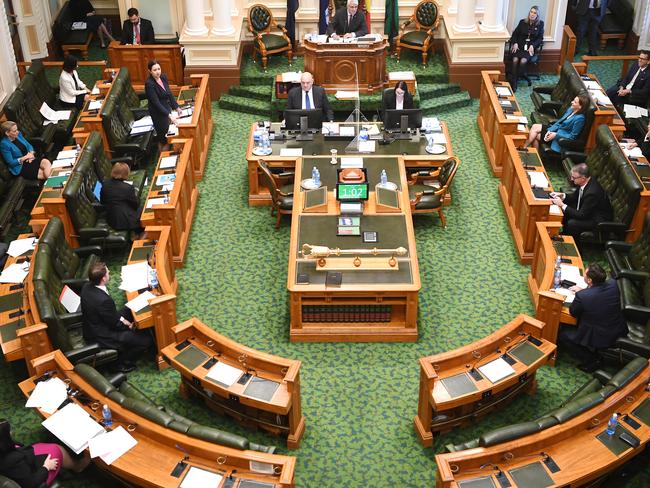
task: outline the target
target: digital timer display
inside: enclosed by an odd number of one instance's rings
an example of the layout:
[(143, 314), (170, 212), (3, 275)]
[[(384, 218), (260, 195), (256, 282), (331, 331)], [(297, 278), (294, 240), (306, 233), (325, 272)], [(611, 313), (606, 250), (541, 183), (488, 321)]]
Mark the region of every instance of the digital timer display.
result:
[(339, 183), (337, 186), (337, 200), (342, 201), (349, 201), (366, 200), (368, 199), (369, 187), (367, 183), (343, 184)]

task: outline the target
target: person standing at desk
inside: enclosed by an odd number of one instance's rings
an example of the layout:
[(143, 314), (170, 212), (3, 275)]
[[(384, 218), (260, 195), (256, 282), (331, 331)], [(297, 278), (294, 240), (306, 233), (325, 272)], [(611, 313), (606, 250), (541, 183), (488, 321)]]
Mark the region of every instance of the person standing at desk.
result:
[(364, 13), (358, 11), (358, 0), (347, 0), (347, 9), (338, 9), (332, 21), (328, 26), (327, 31), (327, 35), (332, 37), (333, 39), (337, 39), (341, 36), (345, 39), (365, 36), (368, 32)]
[(287, 104), (286, 109), (300, 109), (304, 110), (317, 109), (321, 109), (323, 113), (323, 121), (334, 121), (334, 116), (325, 91), (321, 86), (314, 86), (314, 82), (313, 75), (307, 71), (301, 74), (301, 86), (292, 88), (288, 94)]
[(520, 20), (511, 37), (510, 42), (510, 50), (512, 55), (511, 78), (510, 83), (513, 91), (517, 92), (518, 79), (520, 75), (527, 77), (527, 64), (531, 59), (539, 50), (543, 42), (544, 28), (544, 23), (539, 17), (539, 7), (533, 6), (530, 10), (527, 18)]
[[(181, 109), (170, 89), (166, 75), (162, 74), (161, 67), (159, 63), (155, 60), (150, 60), (148, 64), (150, 75), (145, 81), (145, 93), (148, 100), (148, 108), (156, 133), (156, 138), (159, 144), (159, 150), (164, 150), (168, 147), (166, 134), (168, 133), (170, 123), (175, 123), (176, 119), (181, 113)], [(176, 113), (171, 112), (173, 108)]]
[(83, 325), (83, 336), (86, 341), (98, 343), (100, 347), (118, 350), (118, 359), (117, 370), (121, 372), (129, 372), (135, 369), (135, 360), (140, 357), (154, 345), (151, 335), (147, 331), (136, 330), (131, 311), (125, 307), (119, 314), (114, 303), (106, 288), (110, 278), (109, 270), (103, 262), (96, 262), (90, 269), (88, 274), (89, 282), (84, 285), (81, 292), (81, 305)]
[(572, 326), (563, 326), (559, 334), (558, 342), (568, 348), (582, 363), (577, 367), (586, 372), (593, 372), (601, 365), (601, 359), (597, 351), (612, 346), (618, 338), (627, 334), (628, 330), (621, 308), (618, 285), (614, 279), (607, 280), (606, 272), (599, 264), (591, 263), (586, 270), (584, 278), (588, 288), (584, 289), (577, 286), (570, 288), (576, 293), (570, 308), (570, 314), (577, 319), (577, 328)]
[(152, 22), (139, 16), (139, 11), (135, 8), (131, 8), (127, 11), (128, 19), (123, 22), (121, 42), (124, 46), (128, 44), (135, 45), (155, 44), (155, 38)]
[(405, 81), (398, 81), (393, 90), (387, 89), (383, 92), (381, 113), (383, 121), (386, 110), (394, 110), (413, 109), (413, 96), (408, 92), (408, 87)]

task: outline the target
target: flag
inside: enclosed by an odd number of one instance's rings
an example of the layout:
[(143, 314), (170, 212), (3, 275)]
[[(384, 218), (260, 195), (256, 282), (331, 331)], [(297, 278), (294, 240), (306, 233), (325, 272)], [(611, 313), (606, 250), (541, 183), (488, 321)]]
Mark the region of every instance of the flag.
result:
[(319, 0), (320, 7), (319, 14), (319, 34), (326, 34), (327, 28), (329, 17), (329, 0)]
[(295, 14), (299, 6), (299, 0), (287, 0), (287, 4), (286, 27), (289, 38), (291, 39), (292, 45), (295, 45)]
[(366, 23), (368, 30), (368, 32), (372, 32), (371, 21), (370, 12), (371, 4), (372, 0), (360, 0), (365, 3), (365, 17)]
[(386, 0), (385, 5), (385, 18), (384, 33), (388, 35), (390, 43), (393, 39), (398, 33), (399, 27), (398, 0)]

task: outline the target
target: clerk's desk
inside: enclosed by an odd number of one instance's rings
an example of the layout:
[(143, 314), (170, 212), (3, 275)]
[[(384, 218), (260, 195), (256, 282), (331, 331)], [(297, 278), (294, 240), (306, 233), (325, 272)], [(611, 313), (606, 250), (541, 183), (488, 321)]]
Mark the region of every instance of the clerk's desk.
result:
[[(330, 158), (299, 158), (296, 169), (287, 284), (290, 295), (290, 341), (358, 342), (416, 341), (417, 337), (418, 294), (421, 286), (404, 162), (403, 157), (364, 158), (364, 166), (367, 170), (370, 190), (360, 221), (361, 236), (337, 236), (339, 205), (335, 198), (336, 166), (330, 165)], [(359, 268), (342, 271), (342, 283), (337, 287), (327, 286), (326, 281), (326, 270), (316, 270), (316, 261), (302, 256), (301, 249), (304, 244), (346, 249), (363, 249), (404, 247), (407, 251), (406, 256), (395, 256), (399, 266), (388, 269), (376, 270), (365, 268), (368, 256), (359, 255), (362, 264)], [(327, 187), (326, 213), (308, 213), (303, 210), (305, 195), (300, 182), (315, 167), (319, 168), (323, 185)], [(379, 213), (374, 189), (382, 169), (386, 170), (389, 181), (398, 185), (400, 210), (392, 213)], [(377, 231), (379, 240), (375, 243), (362, 242), (363, 231)], [(299, 285), (298, 274), (307, 275), (309, 283)], [(327, 257), (328, 263), (335, 258)]]
[[(258, 124), (251, 125), (246, 156), (248, 167), (249, 193), (248, 198), (249, 206), (270, 205), (271, 199), (268, 189), (263, 185), (258, 167), (258, 160), (263, 159), (271, 169), (292, 171), (296, 166), (297, 156), (280, 156), (282, 149), (301, 148), (303, 157), (317, 156), (330, 157), (330, 150), (335, 148), (338, 152), (338, 157), (353, 156), (359, 156), (365, 159), (380, 157), (401, 156), (406, 170), (429, 169), (439, 167), (448, 159), (454, 155), (447, 124), (441, 120), (441, 131), (447, 142), (445, 146), (446, 152), (439, 154), (428, 154), (425, 149), (427, 142), (423, 135), (415, 135), (408, 140), (395, 140), (389, 144), (383, 145), (376, 141), (375, 153), (358, 154), (348, 153), (344, 151), (353, 138), (330, 138), (319, 132), (315, 134), (313, 141), (296, 141), (295, 135), (289, 134), (286, 139), (271, 141), (272, 154), (267, 156), (256, 156), (253, 152), (255, 145), (253, 134)], [(281, 134), (281, 123), (271, 123), (271, 130), (273, 134)], [(376, 123), (379, 129), (383, 129), (381, 123)], [(446, 198), (445, 204), (451, 202)], [(342, 123), (340, 125), (355, 125)], [(375, 124), (363, 124), (363, 126)]]
[[(219, 487), (229, 486), (233, 488), (253, 487), (257, 486), (281, 488), (290, 488), (294, 486), (295, 457), (271, 454), (248, 450), (239, 450), (198, 439), (165, 427), (126, 408), (116, 401), (97, 390), (79, 375), (61, 351), (57, 350), (33, 360), (33, 376), (21, 382), (18, 386), (27, 398), (35, 387), (35, 379), (48, 372), (66, 382), (74, 390), (78, 390), (90, 399), (90, 405), (81, 403), (79, 395), (68, 399), (80, 405), (94, 420), (100, 420), (102, 415), (99, 405), (107, 404), (112, 412), (114, 427), (124, 426), (138, 443), (110, 465), (105, 464), (99, 456), (93, 460), (97, 467), (126, 482), (131, 486), (175, 488), (179, 487), (190, 466), (194, 466), (222, 474), (224, 477)], [(171, 473), (181, 460), (187, 465), (179, 477), (174, 477)], [(50, 417), (45, 412), (37, 410), (42, 417)], [(235, 484), (226, 485), (232, 475)], [(269, 470), (266, 475), (259, 469)], [(266, 484), (256, 485), (253, 481)]]

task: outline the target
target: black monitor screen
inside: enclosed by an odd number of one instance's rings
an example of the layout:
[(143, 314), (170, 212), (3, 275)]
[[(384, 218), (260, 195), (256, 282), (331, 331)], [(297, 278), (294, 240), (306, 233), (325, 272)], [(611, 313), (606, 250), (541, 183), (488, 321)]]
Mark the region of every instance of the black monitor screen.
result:
[(401, 125), (401, 119), (403, 115), (407, 117), (407, 129), (416, 129), (421, 127), (422, 123), (422, 113), (421, 109), (404, 109), (402, 110), (390, 109), (385, 111), (384, 127), (388, 130), (399, 130)]
[(314, 130), (320, 130), (322, 126), (322, 118), (323, 114), (321, 109), (316, 109), (304, 110), (300, 109), (286, 109), (284, 113), (285, 126), (287, 130), (300, 130), (301, 126), (300, 122), (302, 117), (307, 117), (307, 129)]

